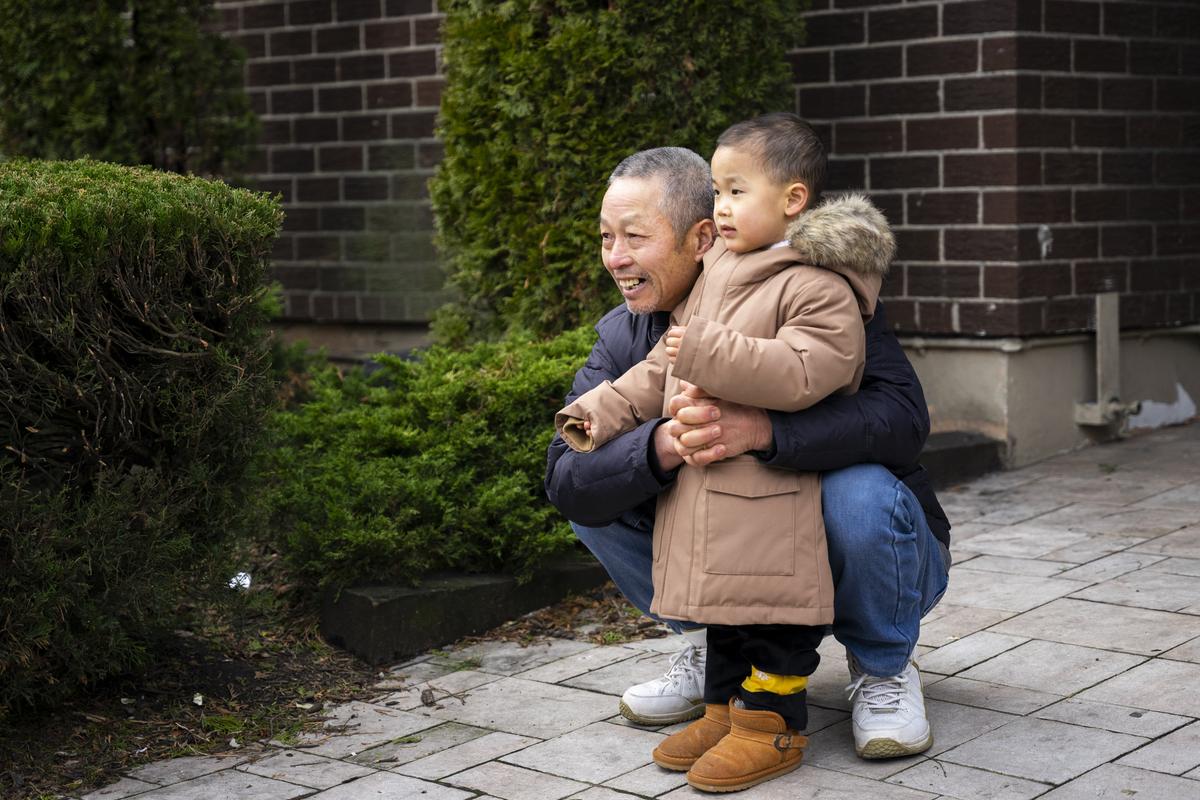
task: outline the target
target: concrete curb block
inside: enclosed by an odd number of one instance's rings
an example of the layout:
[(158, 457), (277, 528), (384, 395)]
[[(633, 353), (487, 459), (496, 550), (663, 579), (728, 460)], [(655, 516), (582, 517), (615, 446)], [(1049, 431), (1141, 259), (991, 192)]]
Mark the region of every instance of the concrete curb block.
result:
[(322, 600), (320, 630), (327, 641), (373, 664), (382, 665), (450, 643), (466, 635), (480, 633), (528, 612), (557, 602), (569, 594), (586, 591), (604, 583), (609, 577), (597, 561), (556, 563), (538, 572), (529, 582), (519, 586), (513, 577), (502, 575), (437, 575), (426, 578), (420, 586), (372, 585), (347, 588), (338, 595), (329, 592)]

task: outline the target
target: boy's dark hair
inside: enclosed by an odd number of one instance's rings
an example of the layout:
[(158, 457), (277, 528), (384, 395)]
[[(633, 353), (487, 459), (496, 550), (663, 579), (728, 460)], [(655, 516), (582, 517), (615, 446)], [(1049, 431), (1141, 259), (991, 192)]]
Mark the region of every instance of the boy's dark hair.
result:
[(786, 112), (774, 112), (736, 123), (725, 130), (717, 140), (717, 147), (724, 146), (747, 151), (755, 156), (768, 176), (776, 182), (785, 184), (800, 181), (806, 185), (810, 194), (810, 207), (819, 200), (826, 179), (827, 157), (824, 147), (812, 126), (795, 114)]

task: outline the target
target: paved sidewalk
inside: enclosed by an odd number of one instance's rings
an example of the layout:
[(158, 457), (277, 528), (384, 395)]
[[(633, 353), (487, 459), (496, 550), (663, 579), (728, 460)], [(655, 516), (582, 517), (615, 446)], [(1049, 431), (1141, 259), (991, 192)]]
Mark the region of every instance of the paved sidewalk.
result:
[[(936, 745), (925, 756), (867, 763), (853, 755), (844, 689), (847, 679), (843, 653), (831, 638), (822, 648), (824, 659), (811, 685), (811, 742), (800, 770), (734, 796), (748, 800), (995, 798), (1200, 800), (1200, 423), (1058, 457), (1024, 470), (999, 473), (940, 494), (953, 525), (955, 562), (949, 592), (925, 623), (919, 649)], [(703, 797), (686, 786), (682, 774), (665, 771), (649, 762), (653, 745), (674, 729), (635, 728), (616, 714), (617, 698), (628, 685), (660, 675), (682, 641), (672, 636), (611, 647), (560, 639), (524, 648), (512, 643), (490, 642), (396, 666), (375, 700), (334, 709), (329, 733), (291, 747), (270, 745), (230, 758), (183, 758), (144, 767), (87, 798), (151, 800), (421, 798), (425, 800), (490, 797), (506, 800), (620, 800), (630, 797)]]

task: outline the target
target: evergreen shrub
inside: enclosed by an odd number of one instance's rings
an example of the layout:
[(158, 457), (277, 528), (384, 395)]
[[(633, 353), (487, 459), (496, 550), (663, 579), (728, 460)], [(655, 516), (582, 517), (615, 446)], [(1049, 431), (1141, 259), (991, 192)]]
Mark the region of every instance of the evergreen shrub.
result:
[(92, 158), (131, 165), (148, 165), (181, 173), (226, 174), (244, 162), (258, 128), (242, 83), (242, 49), (210, 28), (214, 0), (105, 0), (83, 3), (73, 0), (0, 0), (0, 152), (13, 156), (54, 159)]
[(520, 334), (460, 351), (436, 346), (411, 360), (378, 355), (375, 371), (321, 369), (312, 374), (306, 388), (309, 400), (295, 409), (278, 413), (272, 423), (273, 438), (262, 469), (274, 485), (268, 494), (273, 529), (281, 535), (280, 549), (302, 578), (311, 584), (333, 588), (370, 580), (418, 582), (427, 573), (444, 570), (509, 572), (523, 579), (547, 556), (574, 548), (574, 536), (561, 516), (545, 499), (542, 482), (554, 415), (595, 339), (590, 327), (541, 342)]
[(681, 0), (664, 4), (639, 0), (446, 0), (443, 57), (447, 79), (438, 128), (446, 153), (431, 184), (439, 249), (452, 286), (460, 299), (437, 313), (434, 330), (445, 343), (492, 336), (515, 326), (546, 336), (596, 319), (620, 298), (599, 262), (597, 219), (606, 177), (622, 158), (640, 149), (669, 145), (686, 146), (708, 158), (717, 136), (728, 124), (763, 112), (793, 109), (792, 75), (785, 53), (803, 38), (802, 0)]
[(170, 622), (187, 577), (204, 573), (208, 555), (243, 515), (242, 483), (272, 396), (265, 325), (277, 302), (264, 285), (267, 258), (283, 217), (276, 200), (202, 179), (90, 161), (58, 162), (12, 161), (0, 164), (0, 537), (0, 715), (10, 708), (60, 699), (73, 688), (145, 663), (147, 635)]

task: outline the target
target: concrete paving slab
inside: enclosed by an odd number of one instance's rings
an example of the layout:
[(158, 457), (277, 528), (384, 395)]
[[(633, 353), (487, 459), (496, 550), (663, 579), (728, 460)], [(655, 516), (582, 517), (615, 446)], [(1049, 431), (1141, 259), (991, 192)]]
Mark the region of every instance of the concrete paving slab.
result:
[(939, 759), (1045, 783), (1060, 784), (1138, 747), (1146, 742), (1144, 738), (1046, 720), (1022, 718), (942, 754)]
[(1191, 482), (1181, 486), (1177, 486), (1145, 498), (1137, 503), (1138, 508), (1172, 508), (1190, 512), (1200, 507), (1200, 482)]
[(1050, 527), (1030, 522), (1026, 523), (1004, 526), (971, 538), (958, 545), (959, 549), (993, 555), (1017, 558), (1035, 559), (1048, 553), (1088, 539), (1090, 534), (1083, 532), (1076, 532), (1058, 527)]
[(1156, 711), (1200, 717), (1200, 664), (1196, 664), (1158, 659), (1153, 659), (1127, 672), (1110, 679), (1080, 694), (1081, 699), (1135, 706)]
[[(861, 800), (867, 798), (871, 800), (935, 800), (936, 794), (803, 764), (798, 769), (785, 775), (736, 794), (737, 800)], [(662, 796), (671, 800), (712, 800), (712, 794), (697, 791), (688, 785)]]
[(347, 758), (368, 749), (440, 724), (437, 720), (395, 709), (359, 702), (353, 702), (331, 708), (322, 733), (306, 733), (297, 737), (297, 747), (307, 752), (337, 758)]
[[(1069, 569), (1076, 568), (1076, 564), (1069, 562), (1057, 562), (1040, 559), (986, 554), (978, 554), (969, 561), (970, 569), (993, 572), (1041, 577), (1049, 577), (1057, 575)], [(959, 566), (959, 562), (955, 560), (955, 566)]]
[(605, 782), (605, 786), (643, 796), (656, 797), (686, 784), (686, 773), (681, 771), (671, 771), (651, 764)]
[(1075, 599), (1063, 598), (990, 627), (993, 632), (1048, 640), (1144, 655), (1156, 655), (1200, 635), (1200, 619), (1188, 615), (1128, 607)]
[(1187, 661), (1200, 664), (1200, 638), (1197, 638), (1169, 650), (1162, 654), (1161, 658), (1176, 660)]
[(921, 670), (946, 675), (952, 675), (976, 665), (1028, 641), (1026, 637), (1012, 636), (985, 631), (979, 631), (947, 644), (920, 658), (918, 662)]
[(232, 769), (226, 769), (186, 781), (157, 788), (136, 797), (142, 800), (212, 800), (216, 798), (236, 798), (240, 800), (287, 800), (312, 795), (312, 789)]
[(687, 644), (686, 638), (680, 634), (672, 634), (668, 636), (641, 640), (627, 643), (621, 646), (636, 650), (670, 654), (673, 655), (681, 651)]
[(804, 732), (807, 736), (849, 718), (847, 712), (840, 709), (832, 709), (815, 705), (810, 701), (808, 709), (808, 724)]
[[(987, 629), (1005, 620), (1015, 616), (1017, 612), (975, 608), (946, 602), (946, 597), (922, 621), (919, 644), (939, 647), (958, 640), (978, 631)], [(951, 588), (946, 592), (952, 600), (957, 589), (955, 585), (954, 568), (951, 574)]]
[(126, 777), (83, 796), (81, 800), (119, 800), (154, 789), (157, 785)]
[(426, 779), (437, 780), (504, 756), (521, 749), (539, 743), (539, 739), (498, 732), (493, 732), (486, 735), (411, 762), (392, 768), (396, 772)]
[(282, 750), (273, 752), (262, 759), (246, 763), (236, 768), (242, 771), (315, 789), (326, 789), (354, 779), (363, 777), (376, 771), (375, 769), (296, 750)]
[(563, 777), (598, 784), (652, 763), (652, 750), (666, 737), (662, 734), (599, 722), (504, 757), (500, 761)]
[(236, 766), (250, 759), (255, 753), (233, 756), (200, 756), (182, 757), (146, 765), (129, 772), (128, 778), (156, 785), (165, 785), (180, 782)]
[(972, 521), (978, 523), (989, 524), (1012, 525), (1024, 522), (1069, 504), (1070, 500), (1053, 494), (1042, 486), (1026, 484), (992, 498), (991, 508)]
[(1160, 571), (1179, 575), (1200, 576), (1200, 558), (1168, 557), (1149, 565), (1145, 568), (1152, 571)]
[(1200, 765), (1200, 722), (1196, 722), (1175, 731), (1118, 760), (1118, 764), (1178, 775), (1182, 775)]
[(1058, 576), (1072, 580), (1099, 582), (1106, 581), (1149, 566), (1160, 561), (1167, 560), (1165, 556), (1128, 552), (1118, 552), (1078, 566), (1063, 572)]
[(1025, 643), (961, 673), (961, 677), (1029, 689), (1059, 695), (1071, 695), (1131, 668), (1144, 661), (1145, 657), (1073, 645), (1038, 640)]
[(1082, 565), (1106, 556), (1127, 550), (1147, 541), (1147, 537), (1126, 535), (1102, 535), (1096, 534), (1083, 541), (1047, 553), (1043, 558), (1050, 560), (1071, 562)]
[(1032, 716), (1088, 727), (1092, 727), (1149, 738), (1160, 737), (1188, 723), (1190, 718), (1130, 707), (1073, 698), (1069, 698), (1035, 712)]
[(485, 791), (503, 800), (559, 800), (586, 790), (588, 786), (578, 782), (498, 762), (489, 762), (444, 779), (447, 783), (478, 791)]
[(1045, 800), (1140, 800), (1200, 800), (1200, 782), (1140, 769), (1110, 764), (1105, 764), (1077, 779), (1043, 796)]
[(599, 787), (593, 787), (573, 796), (568, 800), (636, 800), (636, 795), (617, 791), (609, 788)]
[(924, 754), (903, 758), (876, 760), (861, 759), (854, 753), (851, 723), (848, 719), (810, 735), (808, 746), (804, 754), (804, 764), (854, 775), (875, 780), (880, 780), (908, 768), (914, 764), (925, 759)]
[(938, 794), (946, 797), (967, 798), (974, 800), (1028, 800), (1042, 794), (1052, 787), (1048, 784), (1023, 779), (942, 761), (927, 760), (888, 778), (888, 782)]
[(1162, 572), (1139, 570), (1106, 581), (1075, 593), (1072, 597), (1128, 606), (1166, 611), (1184, 611), (1196, 605), (1200, 598), (1200, 577), (1185, 576)]
[[(671, 658), (676, 652), (662, 653), (651, 651), (646, 651), (633, 657), (562, 682), (562, 685), (607, 694), (618, 698), (631, 686), (663, 676), (669, 667)], [(611, 707), (615, 712), (617, 705), (613, 698)]]
[(639, 652), (623, 647), (596, 647), (517, 674), (516, 677), (550, 683), (557, 683), (636, 656)]
[(993, 710), (1011, 714), (1025, 715), (1058, 701), (1064, 696), (990, 682), (977, 681), (959, 677), (948, 677), (926, 688), (925, 693), (927, 697), (974, 707)]
[(421, 712), (437, 719), (428, 720), (430, 727), (438, 720), (446, 720), (542, 739), (558, 736), (611, 716), (614, 710), (613, 698), (592, 692), (513, 678), (506, 678), (482, 686), (465, 694), (462, 702), (448, 702), (441, 708), (429, 708)]
[[(431, 697), (435, 703), (457, 702), (457, 697), (470, 690), (491, 682), (502, 679), (499, 675), (472, 670), (457, 670), (415, 685), (400, 692), (391, 693), (372, 702), (376, 704), (409, 711), (426, 707), (423, 697)], [(426, 690), (432, 691), (432, 695), (425, 695)]]
[(1068, 529), (1100, 534), (1128, 535), (1146, 537), (1157, 537), (1200, 522), (1200, 505), (1189, 509), (1147, 508), (1135, 507), (1119, 507), (1114, 510), (1110, 507), (1095, 507), (1096, 513), (1059, 523), (1056, 511), (1034, 520), (1042, 524), (1065, 524)]
[(1200, 525), (1193, 525), (1188, 527), (1145, 542), (1139, 543), (1134, 549), (1139, 552), (1155, 553), (1171, 556), (1195, 559), (1200, 559)]
[(396, 766), (410, 762), (486, 735), (491, 732), (485, 729), (451, 722), (436, 726), (412, 735), (401, 737), (376, 747), (371, 748), (349, 758), (351, 762), (380, 769), (392, 769)]
[(1009, 575), (999, 580), (994, 573), (962, 567), (951, 569), (950, 586), (955, 604), (985, 609), (1016, 612), (1026, 611), (1082, 589), (1087, 584), (1055, 578), (1043, 578), (1020, 575)]
[(518, 642), (502, 641), (484, 641), (464, 647), (444, 650), (444, 655), (435, 656), (434, 663), (471, 664), (472, 669), (494, 674), (509, 676), (597, 647), (592, 644), (568, 639), (553, 639), (547, 641), (524, 645)]
[(1062, 472), (1048, 477), (1038, 483), (1038, 488), (1053, 497), (1071, 500), (1094, 501), (1124, 505), (1137, 503), (1170, 491), (1180, 486), (1182, 481), (1159, 472), (1140, 471), (1136, 472), (1118, 470), (1108, 474), (1083, 474)]
[(472, 796), (472, 792), (465, 791), (405, 776), (387, 772), (379, 772), (368, 776), (330, 789), (311, 796), (315, 800), (372, 800), (377, 797), (387, 800), (454, 800), (463, 800)]
[(987, 732), (1001, 727), (1018, 718), (1014, 715), (997, 711), (942, 701), (927, 697), (926, 702), (927, 715), (934, 738), (934, 743), (924, 755), (932, 757), (973, 739)]

